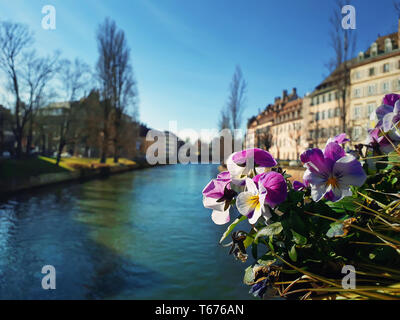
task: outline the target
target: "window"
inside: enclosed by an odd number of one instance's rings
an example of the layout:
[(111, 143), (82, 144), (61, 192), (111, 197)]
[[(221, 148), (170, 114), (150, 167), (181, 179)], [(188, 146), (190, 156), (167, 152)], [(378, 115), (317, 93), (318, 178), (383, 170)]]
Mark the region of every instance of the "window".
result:
[(333, 118), (334, 114), (333, 109), (329, 109), (328, 112), (328, 116), (329, 120), (331, 118)]
[(373, 67), (369, 69), (369, 76), (371, 76), (375, 75), (375, 68)]
[(375, 92), (375, 85), (369, 85), (368, 88), (368, 95), (373, 95)]
[(361, 96), (361, 90), (359, 88), (355, 88), (357, 89), (354, 89), (354, 97), (358, 98), (359, 97)]
[(329, 93), (328, 96), (328, 101), (331, 101), (331, 93)]
[(322, 95), (322, 103), (325, 103), (325, 95)]
[(389, 83), (390, 82), (387, 81), (383, 82), (382, 87), (383, 92), (385, 93), (389, 91)]
[(340, 107), (336, 107), (338, 108), (335, 108), (335, 117), (339, 117), (340, 115)]
[(356, 106), (354, 109), (354, 119), (359, 119), (361, 115), (361, 106)]
[(354, 139), (359, 139), (361, 138), (361, 134), (362, 132), (361, 127), (354, 127), (353, 129), (353, 133)]
[(375, 112), (376, 105), (374, 104), (376, 103), (370, 103), (367, 105), (367, 109), (368, 117), (374, 112)]
[(326, 111), (322, 111), (322, 115), (321, 118), (323, 121), (326, 117)]
[(389, 63), (385, 63), (383, 66), (383, 71), (384, 73), (389, 72)]

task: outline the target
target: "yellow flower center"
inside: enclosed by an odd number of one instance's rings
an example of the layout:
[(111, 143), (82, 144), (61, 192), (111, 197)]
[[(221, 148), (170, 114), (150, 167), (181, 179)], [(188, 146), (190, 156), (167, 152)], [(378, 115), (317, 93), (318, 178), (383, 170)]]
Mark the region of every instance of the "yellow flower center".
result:
[(249, 207), (253, 208), (251, 209), (256, 209), (257, 207), (257, 210), (260, 205), (259, 196), (257, 195), (255, 196), (253, 196), (249, 197), (248, 202)]
[(338, 188), (339, 186), (339, 184), (337, 178), (336, 178), (332, 176), (330, 177), (329, 178), (326, 183), (327, 186), (332, 186), (332, 188)]

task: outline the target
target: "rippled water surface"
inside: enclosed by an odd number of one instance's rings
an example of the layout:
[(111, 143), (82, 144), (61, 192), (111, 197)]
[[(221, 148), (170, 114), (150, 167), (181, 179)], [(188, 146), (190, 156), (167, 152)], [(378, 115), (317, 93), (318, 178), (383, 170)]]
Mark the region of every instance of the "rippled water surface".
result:
[[(8, 201), (0, 203), (0, 299), (27, 299), (249, 299), (248, 288), (242, 284), (244, 266), (227, 254), (228, 249), (218, 246), (218, 240), (225, 228), (214, 225), (210, 218), (210, 211), (202, 207), (201, 191), (210, 179), (217, 174), (216, 165), (176, 165), (148, 169), (114, 176), (103, 180), (95, 180), (80, 184), (56, 185), (14, 197)], [(46, 291), (41, 288), (42, 277), (41, 270), (44, 265), (53, 265), (56, 269), (56, 290)]]

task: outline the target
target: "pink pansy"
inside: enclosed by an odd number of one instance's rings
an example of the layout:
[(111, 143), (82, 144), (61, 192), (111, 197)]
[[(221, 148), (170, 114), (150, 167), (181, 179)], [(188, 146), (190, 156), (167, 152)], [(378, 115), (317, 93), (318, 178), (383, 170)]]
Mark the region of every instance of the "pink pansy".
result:
[(345, 133), (342, 133), (338, 135), (333, 138), (329, 138), (327, 142), (328, 145), (330, 142), (334, 142), (341, 145), (345, 143), (350, 141), (347, 137)]
[(345, 153), (344, 149), (336, 143), (332, 142), (326, 146), (324, 151), (317, 149), (312, 149), (308, 150), (301, 155), (301, 160), (307, 169), (304, 174), (303, 180), (307, 182), (311, 187), (311, 196), (314, 201), (318, 201), (326, 195), (332, 201), (337, 201), (346, 196), (352, 196), (350, 186), (362, 186), (367, 177), (359, 161), (353, 156)]
[(246, 190), (238, 195), (236, 203), (238, 210), (241, 214), (248, 217), (250, 224), (255, 224), (262, 215), (267, 220), (271, 217), (271, 213), (269, 207), (265, 205), (268, 204), (271, 208), (281, 203), (286, 199), (287, 191), (286, 181), (280, 173), (272, 172), (259, 174), (252, 179), (246, 178)]
[(232, 192), (230, 186), (230, 174), (225, 172), (220, 174), (217, 178), (209, 182), (203, 191), (203, 204), (205, 208), (212, 209), (212, 219), (214, 223), (220, 225), (228, 223), (230, 220), (230, 213), (229, 215), (230, 203), (229, 205), (231, 199), (227, 199), (231, 196), (230, 193)]
[(227, 163), (227, 168), (230, 173), (232, 178), (232, 182), (237, 185), (244, 185), (246, 177), (253, 171), (257, 174), (264, 172), (265, 168), (272, 167), (278, 165), (276, 161), (269, 152), (257, 148), (253, 148), (234, 153), (228, 158)]

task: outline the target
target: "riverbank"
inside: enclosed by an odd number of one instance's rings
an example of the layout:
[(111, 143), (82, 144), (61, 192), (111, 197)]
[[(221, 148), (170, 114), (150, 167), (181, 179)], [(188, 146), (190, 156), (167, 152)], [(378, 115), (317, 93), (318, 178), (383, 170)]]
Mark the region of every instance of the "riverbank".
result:
[(83, 181), (105, 177), (112, 175), (149, 167), (151, 166), (144, 162), (139, 163), (125, 159), (120, 159), (119, 163), (113, 163), (112, 159), (107, 159), (106, 164), (100, 164), (97, 159), (77, 158), (70, 158), (62, 159), (58, 167), (54, 159), (43, 157), (24, 160), (0, 160), (0, 194), (2, 197), (11, 195), (15, 193), (32, 189), (62, 183), (76, 181)]

